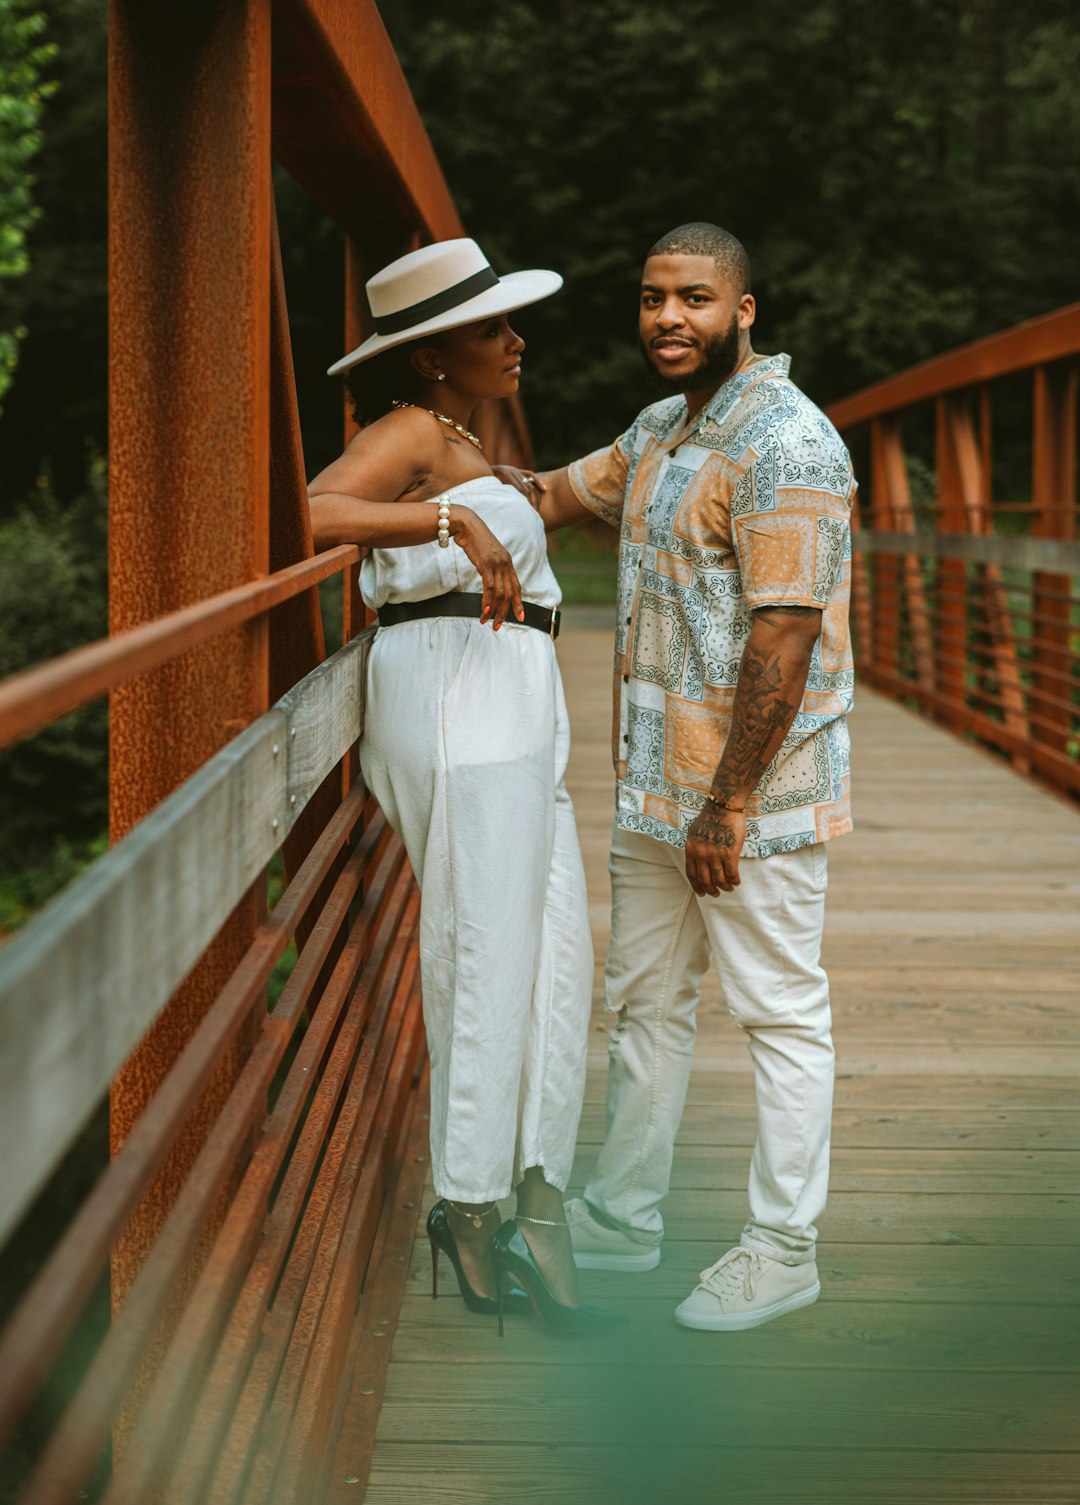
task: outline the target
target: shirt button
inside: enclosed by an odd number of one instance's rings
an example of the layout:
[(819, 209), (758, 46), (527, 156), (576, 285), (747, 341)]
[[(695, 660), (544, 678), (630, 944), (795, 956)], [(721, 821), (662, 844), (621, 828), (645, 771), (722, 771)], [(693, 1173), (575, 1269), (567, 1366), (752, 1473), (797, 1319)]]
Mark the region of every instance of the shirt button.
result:
[(625, 673), (622, 677), (624, 683), (629, 683), (629, 675)]

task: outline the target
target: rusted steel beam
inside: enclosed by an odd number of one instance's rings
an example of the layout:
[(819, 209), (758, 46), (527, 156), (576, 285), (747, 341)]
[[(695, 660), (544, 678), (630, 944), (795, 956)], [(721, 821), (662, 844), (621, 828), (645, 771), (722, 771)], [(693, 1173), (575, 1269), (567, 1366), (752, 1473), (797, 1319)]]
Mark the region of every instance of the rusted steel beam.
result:
[[(915, 537), (916, 522), (910, 494), (905, 456), (898, 422), (891, 417), (874, 426), (880, 428), (881, 472), (888, 491), (894, 527)], [(929, 623), (929, 613), (919, 557), (914, 553), (904, 553), (903, 574), (909, 628), (914, 651), (919, 682), (930, 689), (934, 683), (933, 648)]]
[[(333, 220), (369, 247), (421, 227), (425, 239), (438, 240), (463, 235), (463, 227), (406, 81), (373, 0), (273, 0), (273, 146), (275, 155)], [(391, 250), (378, 264), (399, 253)]]
[(159, 618), (71, 652), (10, 677), (0, 685), (0, 747), (26, 736), (62, 715), (165, 664), (221, 634), (249, 622), (275, 606), (313, 588), (320, 581), (350, 568), (360, 555), (355, 546), (345, 545)]
[[(894, 673), (898, 671), (901, 639), (901, 616), (900, 561), (893, 556), (879, 556), (874, 559), (874, 617), (875, 671)], [(871, 513), (875, 531), (892, 531), (896, 526), (885, 459), (885, 449), (882, 422), (876, 419), (871, 426)]]
[[(1054, 369), (1040, 368), (1034, 372), (1032, 501), (1041, 505), (1033, 520), (1034, 533), (1039, 539), (1071, 540), (1077, 533), (1077, 404), (1080, 368), (1073, 364)], [(1062, 573), (1038, 572), (1034, 579), (1034, 610), (1047, 621), (1043, 648), (1032, 668), (1032, 692), (1045, 695), (1050, 687), (1044, 670), (1071, 671), (1074, 662), (1072, 582)], [(1052, 728), (1036, 728), (1037, 740), (1064, 754), (1075, 733), (1076, 712), (1063, 711)]]
[(906, 407), (978, 385), (995, 378), (1080, 354), (1080, 302), (972, 343), (872, 385), (829, 406), (826, 411), (833, 424), (843, 430)]
[[(121, 631), (265, 575), (268, 569), (268, 408), (270, 225), (270, 0), (193, 0), (181, 7), (147, 7), (142, 0), (109, 0), (110, 513), (110, 631)], [(110, 709), (110, 832), (118, 840), (268, 705), (266, 623), (261, 618), (114, 692)], [(264, 900), (256, 885), (225, 921), (219, 936), (113, 1081), (110, 1097), (110, 1149), (117, 1153), (252, 940)], [(113, 1251), (111, 1288), (114, 1311), (124, 1304), (252, 1046), (255, 1012), (221, 1059), (199, 1104)], [(223, 1210), (208, 1208), (196, 1246), (206, 1241)], [(172, 1312), (178, 1313), (189, 1275), (174, 1275)], [(148, 1377), (156, 1356), (143, 1335), (141, 1359)], [(113, 1434), (120, 1450), (130, 1417), (123, 1413)]]
[[(312, 558), (314, 551), (308, 504), (302, 439), (297, 404), (287, 304), (276, 212), (272, 216), (269, 396), (270, 414), (269, 568), (276, 572)], [(318, 590), (314, 587), (276, 608), (269, 620), (269, 696), (272, 704), (326, 657)], [(317, 811), (314, 799), (308, 807), (320, 830), (330, 814), (324, 803)]]

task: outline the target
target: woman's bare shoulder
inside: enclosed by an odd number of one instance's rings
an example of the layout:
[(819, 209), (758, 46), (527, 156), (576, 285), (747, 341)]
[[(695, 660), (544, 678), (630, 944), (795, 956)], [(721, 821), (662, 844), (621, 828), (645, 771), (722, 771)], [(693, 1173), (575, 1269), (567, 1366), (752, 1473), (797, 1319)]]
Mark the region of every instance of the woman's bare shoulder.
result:
[(400, 409), (391, 412), (369, 424), (353, 436), (340, 456), (323, 470), (312, 482), (309, 491), (338, 491), (379, 500), (392, 500), (413, 489), (429, 475), (438, 458), (437, 435), (433, 435), (430, 416), (413, 409)]

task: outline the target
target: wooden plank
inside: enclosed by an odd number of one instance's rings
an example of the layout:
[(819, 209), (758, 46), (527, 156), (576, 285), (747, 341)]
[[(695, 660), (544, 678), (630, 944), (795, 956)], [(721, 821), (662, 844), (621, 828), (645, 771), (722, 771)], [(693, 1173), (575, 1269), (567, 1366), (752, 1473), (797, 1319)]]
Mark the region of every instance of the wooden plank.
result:
[[(366, 1497), (368, 1505), (428, 1501), (638, 1502), (797, 1495), (829, 1505), (1080, 1502), (1080, 1462), (1072, 1432), (1080, 1362), (1080, 1167), (1075, 1076), (1078, 999), (1074, 914), (1080, 875), (1080, 820), (1054, 798), (912, 714), (862, 690), (853, 727), (857, 834), (831, 846), (827, 946), (839, 1060), (830, 1202), (821, 1220), (823, 1297), (812, 1309), (746, 1335), (687, 1334), (672, 1322), (672, 1308), (742, 1228), (754, 1118), (753, 1083), (744, 1039), (731, 1023), (714, 973), (704, 983), (694, 1070), (676, 1156), (676, 1184), (663, 1205), (667, 1230), (661, 1267), (640, 1277), (582, 1272), (586, 1298), (622, 1308), (633, 1325), (609, 1341), (568, 1344), (526, 1316), (508, 1324), (505, 1342), (452, 1295), (431, 1303), (427, 1247), (419, 1241), (410, 1266)], [(609, 892), (606, 867), (612, 796), (608, 744), (610, 642), (603, 632), (569, 632), (559, 643), (575, 737), (570, 779), (586, 859), (600, 1007)], [(589, 1072), (574, 1193), (602, 1129), (608, 1019), (597, 1012), (589, 1037)], [(1004, 802), (1025, 831), (1021, 850), (995, 832)]]
[(1022, 1505), (1076, 1505), (1080, 1454), (1066, 1451), (1040, 1453), (1001, 1451), (987, 1454), (865, 1449), (855, 1452), (828, 1452), (817, 1448), (717, 1447), (704, 1440), (696, 1447), (577, 1446), (532, 1440), (513, 1440), (485, 1448), (469, 1438), (450, 1444), (413, 1440), (379, 1446), (367, 1499), (380, 1505), (479, 1505), (505, 1505), (508, 1498), (531, 1505), (648, 1505), (676, 1499), (684, 1502), (786, 1500), (797, 1490), (798, 1498), (824, 1505)]
[[(649, 1348), (656, 1362), (725, 1370), (785, 1368), (904, 1369), (917, 1372), (1004, 1370), (1011, 1372), (1076, 1374), (1079, 1364), (1076, 1326), (1065, 1326), (1056, 1307), (1007, 1304), (995, 1308), (993, 1321), (988, 1323), (983, 1303), (890, 1303), (870, 1300), (820, 1304), (813, 1323), (771, 1324), (749, 1344), (687, 1342), (684, 1331), (662, 1316), (648, 1327)], [(425, 1293), (418, 1289), (403, 1311), (404, 1320), (393, 1344), (394, 1364), (488, 1364), (493, 1359), (491, 1326), (467, 1311), (457, 1296), (444, 1297), (419, 1314)], [(558, 1367), (567, 1364), (564, 1345), (533, 1341), (502, 1345), (497, 1354), (500, 1365), (524, 1371), (533, 1366)], [(602, 1371), (610, 1361), (606, 1347), (580, 1343), (574, 1355), (574, 1366)], [(592, 1294), (602, 1300), (599, 1284), (592, 1282)], [(524, 1372), (514, 1383), (529, 1383)]]
[(274, 853), (314, 790), (361, 731), (363, 670), (370, 637), (349, 643), (224, 748), (40, 914), (0, 952), (0, 1131), (9, 1146), (0, 1194), (0, 1239), (7, 1235), (105, 1092), (108, 1083)]
[[(815, 1311), (825, 1311), (826, 1306), (874, 1300), (900, 1304), (953, 1302), (978, 1299), (992, 1306), (1018, 1304), (1061, 1308), (1072, 1334), (1080, 1338), (1080, 1263), (1067, 1245), (1043, 1247), (1034, 1243), (1004, 1247), (956, 1243), (928, 1244), (839, 1244), (827, 1237), (817, 1253), (823, 1295)], [(713, 1237), (697, 1242), (664, 1242), (661, 1266), (644, 1274), (628, 1275), (609, 1272), (583, 1272), (590, 1299), (646, 1315), (639, 1320), (669, 1325), (673, 1306), (693, 1289), (700, 1270), (713, 1263), (737, 1238), (746, 1214), (722, 1227), (718, 1219)], [(425, 1251), (417, 1248), (408, 1295), (422, 1306), (425, 1296)], [(1027, 1277), (1033, 1265), (1040, 1271), (1037, 1283)]]
[(417, 1228), (419, 1206), (428, 1169), (429, 1094), (426, 1070), (423, 1083), (417, 1090), (393, 1197), (388, 1200), (354, 1326), (351, 1376), (332, 1459), (325, 1480), (325, 1505), (353, 1505), (366, 1484), (373, 1454), (378, 1418), (406, 1286), (410, 1276), (410, 1261)]
[[(966, 1373), (961, 1388), (954, 1373), (942, 1370), (932, 1382), (925, 1373), (884, 1370), (742, 1370), (737, 1385), (703, 1386), (697, 1368), (676, 1364), (654, 1365), (634, 1342), (634, 1328), (625, 1328), (621, 1339), (608, 1338), (609, 1368), (602, 1405), (597, 1405), (597, 1376), (589, 1369), (536, 1367), (525, 1386), (514, 1382), (521, 1371), (495, 1359), (484, 1366), (455, 1366), (452, 1386), (428, 1365), (391, 1366), (379, 1432), (388, 1441), (501, 1443), (532, 1438), (538, 1425), (563, 1445), (694, 1447), (707, 1438), (714, 1447), (867, 1448), (1045, 1452), (1067, 1444), (1080, 1394), (1080, 1378), (1064, 1376), (1038, 1406), (1032, 1406), (1031, 1376), (1020, 1373)], [(516, 1341), (528, 1317), (507, 1328), (506, 1344)], [(713, 1335), (687, 1335), (686, 1342), (710, 1343)], [(647, 1367), (650, 1382), (642, 1384), (642, 1367)], [(802, 1313), (788, 1321), (812, 1321)]]

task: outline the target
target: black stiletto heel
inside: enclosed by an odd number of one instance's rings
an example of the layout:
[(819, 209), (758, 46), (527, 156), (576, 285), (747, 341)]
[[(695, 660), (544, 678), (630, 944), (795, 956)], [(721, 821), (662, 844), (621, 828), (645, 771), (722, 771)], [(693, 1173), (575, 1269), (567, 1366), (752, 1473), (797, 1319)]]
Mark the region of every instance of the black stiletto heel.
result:
[[(528, 1295), (536, 1313), (554, 1330), (571, 1333), (602, 1332), (627, 1323), (628, 1319), (621, 1314), (590, 1306), (569, 1307), (558, 1301), (552, 1293), (532, 1250), (516, 1222), (511, 1220), (502, 1225), (493, 1239), (492, 1250), (498, 1287), (504, 1275), (517, 1281)], [(499, 1336), (503, 1336), (502, 1310), (497, 1297), (496, 1307), (499, 1317)]]
[[(438, 1293), (438, 1257), (440, 1251), (445, 1253), (453, 1266), (463, 1300), (467, 1309), (477, 1314), (494, 1315), (499, 1309), (499, 1303), (504, 1302), (507, 1310), (515, 1309), (526, 1310), (529, 1304), (524, 1292), (517, 1286), (505, 1293), (499, 1290), (495, 1299), (481, 1295), (474, 1290), (463, 1270), (456, 1238), (448, 1217), (448, 1202), (443, 1198), (432, 1207), (427, 1220), (426, 1229), (432, 1253), (432, 1297), (436, 1300)], [(496, 1270), (497, 1287), (500, 1278)]]

